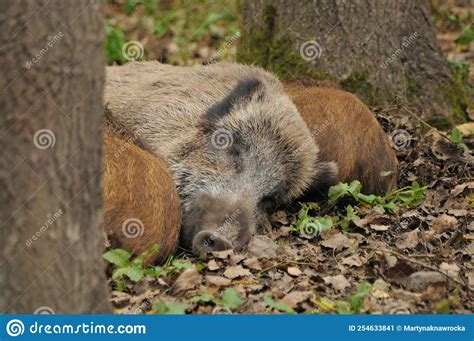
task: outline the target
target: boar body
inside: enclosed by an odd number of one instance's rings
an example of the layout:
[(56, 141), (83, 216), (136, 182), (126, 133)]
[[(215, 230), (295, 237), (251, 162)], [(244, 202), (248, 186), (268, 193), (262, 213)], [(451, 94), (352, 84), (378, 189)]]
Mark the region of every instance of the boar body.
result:
[(144, 148), (165, 161), (172, 172), (183, 207), (183, 225), (181, 231), (181, 245), (198, 253), (234, 247), (242, 248), (257, 229), (261, 216), (277, 206), (286, 205), (299, 196), (310, 186), (333, 180), (336, 170), (333, 164), (318, 162), (318, 148), (296, 108), (284, 92), (281, 84), (274, 76), (259, 68), (227, 63), (218, 63), (207, 66), (179, 67), (164, 65), (157, 62), (139, 62), (108, 68), (105, 95), (106, 110), (108, 115), (131, 130)]
[(103, 183), (104, 189), (104, 227), (109, 240), (114, 248), (123, 248), (135, 255), (139, 255), (150, 248), (153, 244), (158, 244), (158, 253), (148, 258), (146, 263), (161, 262), (174, 252), (178, 244), (181, 215), (180, 203), (174, 182), (164, 162), (155, 156), (133, 144), (130, 139), (123, 139), (105, 130), (104, 135), (105, 156), (104, 161), (105, 166)]
[[(298, 82), (285, 83), (285, 90), (296, 105), (301, 115), (307, 124), (315, 141), (320, 149), (320, 161), (335, 161), (338, 168), (338, 181), (347, 182), (354, 180), (360, 180), (363, 186), (363, 193), (384, 194), (396, 186), (398, 160), (389, 143), (387, 136), (369, 109), (355, 95), (330, 87), (322, 87), (305, 84)], [(321, 192), (309, 191), (307, 196), (320, 197)]]

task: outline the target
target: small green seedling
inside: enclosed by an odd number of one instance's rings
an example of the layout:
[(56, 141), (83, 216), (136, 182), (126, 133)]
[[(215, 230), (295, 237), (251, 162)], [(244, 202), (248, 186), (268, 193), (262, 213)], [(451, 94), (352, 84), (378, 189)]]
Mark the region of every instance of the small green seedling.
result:
[(131, 254), (125, 250), (121, 249), (114, 249), (104, 253), (103, 258), (116, 267), (112, 274), (112, 278), (116, 283), (119, 290), (125, 289), (125, 284), (123, 280), (124, 276), (128, 277), (131, 281), (136, 282), (140, 280), (146, 275), (160, 275), (164, 270), (160, 267), (152, 267), (144, 268), (144, 260), (158, 252), (159, 247), (156, 243), (147, 250), (131, 261)]
[(367, 298), (371, 296), (372, 292), (372, 285), (368, 283), (361, 283), (358, 287), (356, 292), (348, 297), (348, 301), (337, 301), (337, 312), (340, 314), (348, 314), (353, 313), (358, 314), (362, 311), (365, 306), (365, 302)]
[(164, 302), (164, 301), (160, 299), (156, 301), (155, 301), (152, 307), (152, 308), (156, 313), (161, 314), (185, 314), (185, 311), (188, 307), (189, 306), (183, 303), (171, 302)]
[(462, 142), (462, 137), (463, 137), (462, 133), (458, 128), (454, 128), (451, 132), (450, 136), (449, 137), (452, 143), (456, 145), (466, 151), (468, 150), (468, 149), (467, 145)]
[(197, 296), (193, 297), (190, 301), (193, 303), (207, 303), (214, 302), (215, 300), (214, 296), (212, 294), (208, 293), (204, 293), (204, 294)]
[(286, 305), (285, 303), (281, 302), (274, 301), (269, 295), (265, 294), (263, 298), (264, 298), (264, 302), (265, 302), (267, 306), (271, 307), (273, 309), (290, 314), (294, 314), (296, 313), (294, 309)]
[(298, 214), (298, 219), (295, 225), (290, 227), (291, 230), (310, 237), (314, 237), (327, 230), (333, 227), (334, 224), (332, 218), (329, 216), (324, 216), (315, 218), (310, 216), (309, 213), (310, 210), (318, 209), (319, 207), (316, 203), (307, 204), (301, 204), (302, 207)]
[(239, 307), (242, 303), (242, 301), (239, 295), (234, 288), (226, 288), (223, 292), (220, 299), (219, 304), (220, 305), (225, 308), (230, 309), (235, 309)]

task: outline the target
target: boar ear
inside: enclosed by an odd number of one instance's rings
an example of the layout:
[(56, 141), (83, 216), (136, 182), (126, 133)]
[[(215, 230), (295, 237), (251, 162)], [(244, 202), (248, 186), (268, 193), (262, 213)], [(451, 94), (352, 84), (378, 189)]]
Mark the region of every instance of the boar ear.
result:
[(261, 81), (257, 79), (253, 78), (245, 78), (247, 79), (240, 80), (232, 91), (232, 92), (219, 102), (210, 107), (206, 114), (208, 121), (215, 122), (224, 117), (230, 114), (232, 110), (235, 106), (240, 104), (251, 100), (256, 95), (257, 100), (261, 101), (263, 97), (263, 93), (264, 87)]
[(336, 162), (318, 162), (316, 166), (316, 176), (311, 185), (306, 192), (308, 196), (310, 196), (314, 199), (323, 199), (327, 197), (328, 191), (330, 187), (336, 184), (338, 176), (338, 168)]

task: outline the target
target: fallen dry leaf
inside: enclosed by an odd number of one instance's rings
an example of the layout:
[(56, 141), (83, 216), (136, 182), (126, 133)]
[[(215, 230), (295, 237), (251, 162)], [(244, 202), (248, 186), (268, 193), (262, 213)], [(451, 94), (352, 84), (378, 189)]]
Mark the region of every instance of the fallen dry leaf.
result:
[(388, 225), (374, 224), (370, 224), (370, 228), (375, 231), (379, 231), (381, 232), (386, 231), (391, 227)]
[(301, 270), (297, 267), (288, 267), (287, 269), (287, 273), (292, 276), (295, 276), (296, 277), (301, 275), (302, 274)]
[(359, 267), (366, 263), (366, 260), (362, 258), (357, 254), (354, 254), (350, 256), (345, 258), (342, 260), (342, 264), (352, 266)]
[(248, 253), (250, 257), (259, 257), (257, 258), (264, 257), (270, 258), (276, 256), (276, 252), (278, 248), (277, 244), (273, 240), (266, 236), (260, 235), (252, 238), (248, 246)]
[(454, 263), (448, 263), (444, 262), (440, 264), (439, 268), (449, 276), (456, 279), (459, 279), (459, 273), (460, 269), (458, 265)]
[(210, 260), (207, 265), (207, 267), (210, 271), (214, 271), (220, 269), (220, 267), (218, 263), (214, 260)]
[(329, 238), (319, 243), (322, 245), (322, 246), (336, 250), (342, 250), (343, 248), (347, 248), (353, 245), (349, 238), (347, 238), (344, 234), (340, 233), (335, 233), (337, 234), (332, 234)]
[(227, 250), (221, 251), (214, 251), (211, 253), (215, 258), (222, 259), (226, 259), (232, 255), (234, 255), (234, 251), (231, 249)]
[(340, 274), (339, 275), (333, 276), (324, 277), (323, 279), (325, 283), (326, 284), (330, 285), (336, 290), (343, 291), (345, 288), (350, 287), (350, 284), (344, 276), (345, 275)]
[(400, 235), (395, 243), (396, 246), (400, 249), (414, 248), (419, 244), (418, 229), (415, 229), (415, 230), (404, 233)]
[(449, 230), (453, 229), (457, 227), (458, 223), (457, 219), (453, 217), (446, 214), (443, 214), (438, 217), (434, 219), (431, 225), (431, 227), (436, 233), (440, 234), (448, 230)]
[(247, 269), (244, 268), (240, 265), (236, 265), (238, 266), (228, 266), (224, 273), (224, 276), (230, 279), (234, 279), (240, 277), (246, 276), (250, 276), (251, 274), (251, 272)]
[(194, 288), (201, 283), (201, 276), (195, 267), (191, 267), (193, 268), (187, 269), (180, 274), (173, 284), (171, 288), (171, 292), (176, 295), (180, 293)]
[(221, 276), (217, 276), (208, 275), (204, 277), (207, 279), (206, 280), (212, 285), (219, 286), (228, 286), (232, 284), (231, 280)]
[(291, 292), (285, 296), (283, 298), (281, 301), (291, 308), (296, 308), (298, 304), (307, 300), (313, 297), (313, 293), (310, 291), (293, 291)]
[(257, 258), (253, 257), (255, 258), (249, 258), (244, 261), (244, 265), (249, 268), (257, 271), (262, 270), (262, 267), (260, 263)]

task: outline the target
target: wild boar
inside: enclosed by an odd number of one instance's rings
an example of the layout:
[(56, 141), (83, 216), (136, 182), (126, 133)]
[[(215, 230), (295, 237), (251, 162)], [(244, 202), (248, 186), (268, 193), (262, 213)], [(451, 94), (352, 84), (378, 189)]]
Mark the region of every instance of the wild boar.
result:
[(284, 206), (302, 194), (308, 187), (324, 186), (333, 181), (337, 170), (333, 163), (321, 162), (318, 155), (318, 148), (295, 106), (284, 92), (282, 85), (274, 76), (260, 68), (229, 63), (218, 63), (206, 66), (180, 67), (161, 64), (157, 62), (137, 62), (108, 68), (105, 95), (106, 112), (114, 120), (118, 121), (133, 132), (145, 149), (164, 160), (173, 174), (183, 209), (183, 221), (180, 238), (181, 245), (199, 254), (231, 248), (241, 249), (256, 231), (263, 215), (279, 206)]
[[(353, 180), (360, 180), (363, 186), (364, 193), (384, 194), (396, 186), (398, 161), (386, 135), (378, 122), (368, 108), (353, 94), (325, 86), (318, 86), (301, 81), (295, 81), (284, 84), (285, 90), (296, 106), (311, 132), (313, 139), (320, 149), (320, 160), (326, 162), (333, 161), (337, 164), (338, 170), (337, 180), (343, 182), (349, 182)], [(322, 193), (314, 190), (307, 190), (307, 197), (319, 198)]]
[(113, 247), (123, 248), (136, 255), (141, 254), (155, 244), (159, 246), (158, 253), (149, 257), (145, 263), (160, 262), (174, 252), (178, 244), (181, 213), (179, 198), (173, 179), (164, 162), (155, 156), (133, 144), (133, 140), (121, 138), (105, 130), (104, 135), (105, 154), (104, 159), (104, 177), (103, 184), (104, 206), (104, 227), (109, 240)]

